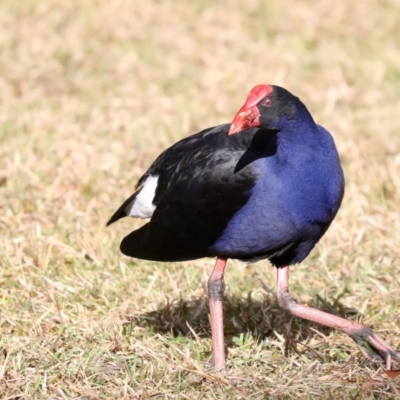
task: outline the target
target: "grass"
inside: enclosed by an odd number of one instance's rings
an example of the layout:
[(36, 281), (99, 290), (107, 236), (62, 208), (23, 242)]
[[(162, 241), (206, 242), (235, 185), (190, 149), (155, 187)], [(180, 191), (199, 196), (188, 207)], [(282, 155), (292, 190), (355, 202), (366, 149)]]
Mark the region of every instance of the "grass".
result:
[(268, 287), (274, 288), (274, 271), (265, 261), (244, 269), (240, 263), (230, 261), (227, 274), (226, 327), (229, 373), (211, 373), (206, 365), (210, 355), (210, 334), (205, 286), (214, 261), (206, 259), (182, 264), (151, 263), (124, 258), (118, 251), (119, 240), (141, 222), (127, 219), (106, 230), (103, 224), (132, 190), (136, 181), (162, 149), (188, 134), (231, 119), (252, 86), (259, 83), (279, 83), (302, 98), (317, 120), (333, 131), (345, 170), (347, 183), (344, 203), (335, 222), (311, 256), (301, 265), (292, 268), (291, 293), (301, 301), (369, 324), (398, 349), (400, 334), (400, 283), (399, 279), (400, 237), (400, 39), (397, 1), (336, 2), (325, 0), (319, 2), (284, 0), (278, 2), (250, 1), (111, 1), (3, 0), (0, 5), (0, 248), (0, 396), (5, 399), (266, 399), (315, 399), (400, 398), (399, 379), (389, 379), (363, 357), (349, 337), (282, 314)]

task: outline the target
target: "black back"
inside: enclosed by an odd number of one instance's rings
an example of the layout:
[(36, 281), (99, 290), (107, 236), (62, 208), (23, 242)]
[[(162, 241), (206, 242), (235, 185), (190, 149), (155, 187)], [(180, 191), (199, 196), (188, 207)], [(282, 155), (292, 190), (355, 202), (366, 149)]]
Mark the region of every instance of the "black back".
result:
[[(159, 176), (154, 202), (157, 206), (150, 222), (127, 236), (121, 243), (121, 251), (126, 255), (138, 258), (159, 261), (182, 261), (211, 256), (209, 249), (221, 235), (231, 218), (246, 204), (257, 175), (251, 164), (255, 159), (273, 154), (276, 150), (275, 136), (266, 134), (261, 129), (251, 129), (243, 132), (239, 135), (228, 135), (229, 124), (224, 124), (201, 132), (180, 141), (162, 153), (138, 183), (139, 187), (149, 175)], [(110, 223), (117, 219), (112, 216)]]

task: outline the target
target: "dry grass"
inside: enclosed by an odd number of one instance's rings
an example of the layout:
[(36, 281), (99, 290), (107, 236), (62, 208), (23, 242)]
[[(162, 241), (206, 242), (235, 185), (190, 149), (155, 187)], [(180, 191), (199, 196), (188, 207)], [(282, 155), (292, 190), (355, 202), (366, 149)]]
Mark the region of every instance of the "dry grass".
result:
[[(118, 241), (139, 223), (128, 219), (106, 230), (103, 226), (112, 212), (131, 192), (137, 178), (163, 148), (187, 134), (229, 120), (253, 85), (263, 82), (281, 84), (304, 99), (318, 121), (333, 131), (345, 169), (347, 192), (337, 220), (307, 262), (292, 269), (292, 293), (303, 302), (349, 315), (370, 325), (397, 348), (400, 336), (399, 244), (400, 240), (400, 47), (399, 0), (352, 2), (282, 0), (278, 2), (256, 1), (111, 1), (3, 0), (0, 5), (0, 205), (1, 259), (0, 282), (0, 396), (5, 399), (168, 399), (361, 398), (364, 384), (366, 398), (400, 398), (399, 381), (377, 376), (379, 370), (364, 359), (348, 337), (283, 315), (259, 279), (274, 287), (274, 271), (265, 261), (245, 269), (233, 261), (228, 268), (226, 308), (229, 373), (211, 375), (206, 364), (210, 354), (209, 326), (204, 288), (213, 260), (167, 265), (127, 259), (118, 253)], [(365, 386), (372, 377), (376, 377), (375, 385)]]

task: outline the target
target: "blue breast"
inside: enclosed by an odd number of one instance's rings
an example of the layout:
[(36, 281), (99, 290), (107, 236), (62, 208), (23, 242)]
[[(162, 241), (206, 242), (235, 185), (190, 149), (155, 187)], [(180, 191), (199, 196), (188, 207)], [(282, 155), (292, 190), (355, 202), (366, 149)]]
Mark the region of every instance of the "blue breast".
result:
[(279, 139), (278, 152), (272, 156), (259, 159), (253, 162), (253, 167), (258, 176), (248, 201), (233, 217), (221, 236), (213, 246), (213, 251), (234, 258), (250, 259), (269, 258), (273, 261), (278, 256), (286, 252), (284, 262), (290, 264), (302, 261), (326, 231), (338, 211), (343, 196), (344, 186), (344, 178), (336, 148), (332, 137), (324, 128), (316, 126), (318, 131), (310, 135), (303, 135), (301, 142), (292, 137), (288, 140), (284, 137)]

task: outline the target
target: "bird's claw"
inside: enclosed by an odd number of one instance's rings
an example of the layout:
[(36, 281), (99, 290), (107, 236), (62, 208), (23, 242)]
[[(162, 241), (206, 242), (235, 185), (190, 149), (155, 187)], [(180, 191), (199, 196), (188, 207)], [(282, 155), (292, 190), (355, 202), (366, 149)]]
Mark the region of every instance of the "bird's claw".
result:
[(397, 352), (378, 335), (371, 329), (363, 326), (362, 328), (354, 332), (350, 335), (353, 340), (358, 344), (363, 354), (369, 359), (373, 362), (378, 363), (384, 362), (387, 370), (392, 370), (392, 361), (400, 362), (400, 354)]

